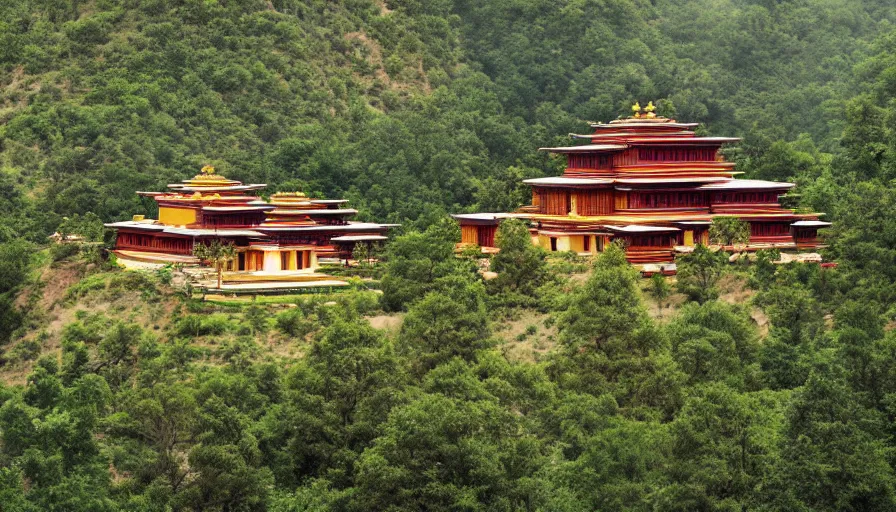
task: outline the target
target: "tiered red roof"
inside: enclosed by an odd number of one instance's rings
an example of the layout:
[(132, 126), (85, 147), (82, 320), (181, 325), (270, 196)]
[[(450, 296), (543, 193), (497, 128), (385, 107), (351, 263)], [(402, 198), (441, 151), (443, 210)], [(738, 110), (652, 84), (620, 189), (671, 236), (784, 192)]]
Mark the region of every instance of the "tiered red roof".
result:
[[(591, 125), (595, 132), (587, 135), (570, 134), (575, 138), (588, 140), (588, 144), (540, 149), (567, 156), (567, 167), (561, 176), (525, 180), (533, 189), (533, 204), (520, 208), (513, 216), (531, 220), (534, 240), (549, 249), (595, 252), (610, 240), (623, 240), (629, 260), (638, 263), (663, 263), (674, 261), (675, 250), (686, 251), (696, 243), (708, 243), (707, 232), (713, 218), (719, 216), (733, 216), (750, 223), (751, 234), (747, 250), (773, 247), (787, 249), (818, 247), (817, 230), (830, 225), (818, 219), (819, 213), (797, 213), (780, 205), (779, 200), (795, 184), (737, 178), (733, 163), (725, 161), (719, 151), (723, 144), (738, 142), (737, 138), (697, 136), (694, 123), (681, 123), (638, 110), (635, 117)], [(497, 214), (455, 214), (461, 224), (465, 242), (487, 247), (495, 245), (491, 234), (502, 217)]]

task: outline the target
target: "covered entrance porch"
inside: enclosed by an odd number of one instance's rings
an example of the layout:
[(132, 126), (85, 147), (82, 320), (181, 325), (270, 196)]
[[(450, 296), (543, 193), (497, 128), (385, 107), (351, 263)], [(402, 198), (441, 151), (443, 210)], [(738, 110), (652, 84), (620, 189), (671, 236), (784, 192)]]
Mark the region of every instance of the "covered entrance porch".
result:
[(268, 246), (252, 245), (246, 248), (238, 249), (236, 257), (224, 270), (232, 272), (263, 272), (267, 273), (284, 271), (291, 273), (298, 271), (313, 272), (318, 266), (316, 246)]

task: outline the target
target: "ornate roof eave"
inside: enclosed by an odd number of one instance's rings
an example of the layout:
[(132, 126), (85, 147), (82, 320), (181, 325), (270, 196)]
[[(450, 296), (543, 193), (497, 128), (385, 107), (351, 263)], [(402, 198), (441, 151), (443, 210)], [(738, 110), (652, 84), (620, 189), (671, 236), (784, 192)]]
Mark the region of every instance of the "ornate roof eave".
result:
[(621, 128), (668, 127), (686, 129), (690, 129), (698, 127), (700, 123), (680, 123), (655, 117), (652, 121), (629, 119), (616, 120), (609, 123), (590, 123), (589, 126), (595, 129), (617, 129)]
[(656, 145), (660, 146), (667, 145), (692, 145), (713, 146), (738, 142), (742, 139), (734, 137), (680, 137), (652, 136), (638, 135), (630, 138), (625, 136), (625, 143), (630, 146), (647, 146)]
[(357, 209), (309, 209), (287, 208), (282, 205), (272, 205), (272, 208), (277, 208), (271, 212), (276, 215), (293, 216), (337, 216), (354, 215), (358, 213)]
[(202, 208), (203, 212), (214, 213), (246, 212), (255, 211), (259, 211), (264, 212), (274, 210), (277, 206), (269, 205), (250, 205), (246, 206), (203, 206)]
[(202, 186), (178, 184), (169, 184), (168, 188), (175, 191), (210, 193), (217, 192), (237, 191), (256, 190), (263, 189), (268, 185), (264, 184), (232, 185), (216, 185)]
[(715, 183), (711, 183), (701, 186), (701, 190), (720, 191), (757, 190), (787, 190), (795, 187), (795, 183), (781, 182), (775, 182), (763, 180), (741, 179), (732, 179)]
[(614, 184), (614, 179), (592, 178), (575, 178), (564, 176), (537, 178), (523, 180), (523, 183), (534, 186), (549, 187), (600, 187)]
[(558, 153), (596, 152), (607, 151), (621, 151), (627, 149), (628, 146), (624, 144), (592, 144), (588, 145), (559, 147), (543, 147), (538, 150), (542, 151)]

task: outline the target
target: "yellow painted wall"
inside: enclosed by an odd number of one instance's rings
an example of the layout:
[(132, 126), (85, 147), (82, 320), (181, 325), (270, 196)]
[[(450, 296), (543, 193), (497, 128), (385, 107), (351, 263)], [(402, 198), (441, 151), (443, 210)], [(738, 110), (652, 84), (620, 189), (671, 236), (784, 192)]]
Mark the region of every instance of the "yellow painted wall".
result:
[(166, 225), (170, 225), (179, 226), (192, 224), (196, 222), (196, 210), (188, 208), (164, 207), (159, 207), (159, 222)]
[(538, 241), (538, 245), (546, 250), (550, 250), (551, 246), (550, 241), (550, 237), (543, 235), (538, 235), (537, 239)]
[[(570, 236), (569, 238), (570, 250), (577, 252), (584, 252), (584, 236)], [(559, 248), (559, 242), (558, 244), (558, 250)]]
[(288, 269), (291, 270), (297, 270), (298, 266), (297, 253), (297, 251), (289, 251), (288, 264)]

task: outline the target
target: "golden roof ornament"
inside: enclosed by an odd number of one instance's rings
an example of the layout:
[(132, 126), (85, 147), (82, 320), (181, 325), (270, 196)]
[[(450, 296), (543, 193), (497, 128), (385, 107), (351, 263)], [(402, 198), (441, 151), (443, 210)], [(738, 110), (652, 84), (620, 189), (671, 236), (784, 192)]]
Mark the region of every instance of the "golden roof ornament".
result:
[(646, 117), (649, 118), (655, 118), (656, 116), (655, 112), (656, 108), (653, 104), (653, 102), (649, 101), (647, 106), (643, 110), (647, 112)]
[(216, 174), (216, 168), (211, 165), (204, 165), (201, 169), (198, 175), (194, 176), (193, 180), (201, 180), (205, 182), (214, 181), (222, 181), (227, 179), (222, 176)]
[(635, 118), (640, 118), (641, 116), (641, 108), (640, 103), (636, 101), (634, 105), (632, 106), (633, 116)]

